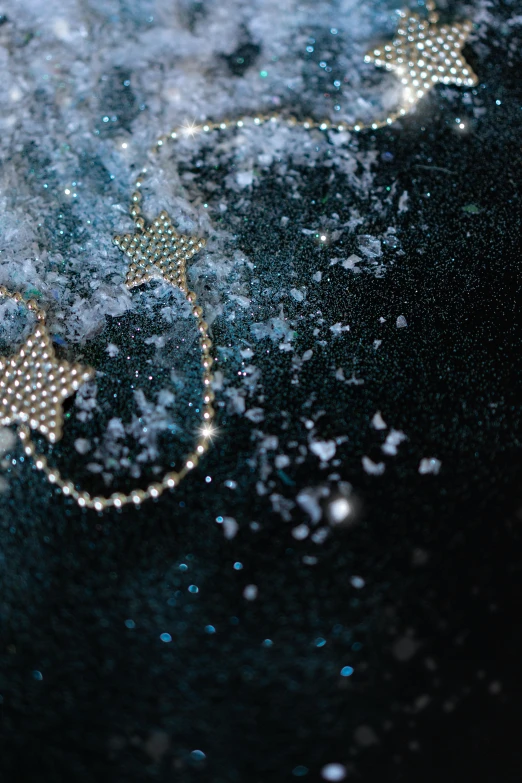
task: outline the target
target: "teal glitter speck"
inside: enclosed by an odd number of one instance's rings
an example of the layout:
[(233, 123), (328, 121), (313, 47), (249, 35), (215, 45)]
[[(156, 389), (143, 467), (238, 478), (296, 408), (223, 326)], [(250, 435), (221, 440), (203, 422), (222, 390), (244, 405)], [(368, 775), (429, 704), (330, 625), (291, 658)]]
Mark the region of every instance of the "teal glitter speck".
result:
[(161, 641), (168, 643), (172, 641), (172, 638), (170, 634), (168, 633), (162, 633), (160, 636)]
[(195, 585), (191, 585), (188, 587), (188, 591), (193, 594), (195, 594), (199, 592), (199, 588)]
[(340, 674), (344, 677), (348, 677), (352, 675), (354, 673), (354, 669), (350, 666), (344, 666), (341, 670)]

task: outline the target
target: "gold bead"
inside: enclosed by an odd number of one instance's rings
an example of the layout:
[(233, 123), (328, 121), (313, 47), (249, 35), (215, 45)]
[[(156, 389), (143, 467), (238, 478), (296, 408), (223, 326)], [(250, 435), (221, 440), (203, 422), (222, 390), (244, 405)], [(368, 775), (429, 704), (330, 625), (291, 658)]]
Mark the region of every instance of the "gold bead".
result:
[(140, 505), (146, 498), (146, 493), (142, 490), (134, 490), (131, 494), (131, 498), (132, 502), (136, 505)]
[(148, 493), (151, 497), (155, 499), (159, 497), (163, 492), (164, 488), (162, 484), (158, 483), (153, 483), (155, 484), (151, 484), (148, 488)]
[(73, 496), (77, 493), (76, 492), (74, 485), (72, 481), (64, 481), (62, 487), (62, 491), (64, 495), (69, 496)]
[(116, 508), (120, 508), (126, 503), (127, 499), (126, 495), (122, 493), (113, 493), (110, 498), (113, 504)]
[(163, 485), (171, 490), (179, 484), (179, 474), (176, 472), (168, 472), (163, 479)]

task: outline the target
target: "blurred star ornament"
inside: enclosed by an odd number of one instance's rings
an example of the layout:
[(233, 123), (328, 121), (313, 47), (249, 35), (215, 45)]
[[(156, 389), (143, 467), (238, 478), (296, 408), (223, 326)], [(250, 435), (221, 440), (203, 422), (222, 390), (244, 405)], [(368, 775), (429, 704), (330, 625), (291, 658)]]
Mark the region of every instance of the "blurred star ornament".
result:
[(390, 42), (367, 53), (365, 61), (395, 73), (403, 85), (403, 108), (408, 111), (430, 90), (438, 83), (472, 87), (478, 83), (477, 77), (462, 55), (462, 49), (466, 42), (472, 29), (472, 22), (466, 21), (449, 25), (439, 25), (435, 7), (432, 3), (426, 6), (430, 12), (428, 19), (423, 19), (419, 15), (404, 11), (400, 12), (402, 19), (395, 38)]
[(79, 365), (57, 360), (53, 346), (44, 324), (40, 323), (15, 356), (8, 358), (0, 357), (0, 425), (28, 424), (31, 429), (39, 431), (53, 444), (61, 438), (64, 418), (63, 409), (63, 401), (75, 392), (83, 383), (94, 377), (94, 370)]

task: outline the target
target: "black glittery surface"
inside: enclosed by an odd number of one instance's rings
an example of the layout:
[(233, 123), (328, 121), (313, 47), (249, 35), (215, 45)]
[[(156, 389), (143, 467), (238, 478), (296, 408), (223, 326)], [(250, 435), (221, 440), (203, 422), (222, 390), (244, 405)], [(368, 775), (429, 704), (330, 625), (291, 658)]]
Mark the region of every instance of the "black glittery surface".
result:
[[(374, 151), (372, 192), (355, 193), (348, 177), (330, 167), (328, 146), (312, 167), (286, 160), (305, 199), (293, 198), (275, 163), (257, 179), (254, 198), (233, 200), (221, 219), (238, 249), (251, 260), (248, 316), (219, 314), (212, 327), (221, 372), (230, 379), (245, 368), (237, 354), (254, 323), (278, 316), (277, 275), (308, 291), (306, 310), (288, 296), (283, 302), (298, 354), (313, 346), (317, 324), (350, 324), (350, 333), (318, 335), (325, 341), (303, 366), (267, 336), (256, 345), (256, 366), (262, 374), (263, 425), (218, 406), (219, 435), (207, 457), (176, 493), (137, 509), (95, 515), (56, 495), (16, 449), (9, 454), (9, 492), (0, 499), (0, 650), (1, 780), (137, 783), (145, 780), (226, 783), (324, 780), (325, 765), (340, 764), (348, 781), (459, 781), (480, 774), (482, 780), (519, 781), (522, 767), (519, 734), (522, 576), (521, 265), (521, 27), (507, 24), (516, 14), (515, 4), (497, 4), (506, 32), (467, 57), (480, 76), (484, 116), (474, 119), (456, 90), (430, 93), (418, 113), (379, 133), (365, 133), (347, 142), (360, 151)], [(302, 236), (302, 226), (325, 226), (333, 210), (346, 222), (354, 206), (364, 218), (364, 235), (386, 237), (390, 215), (403, 191), (409, 192), (408, 208), (397, 222), (393, 248), (384, 247), (382, 276), (364, 272), (350, 276), (331, 259), (357, 251), (342, 235), (324, 246)], [(301, 489), (327, 487), (331, 493), (347, 481), (357, 502), (356, 522), (348, 527), (322, 527), (328, 537), (298, 539), (291, 531), (311, 520), (296, 498)], [(263, 480), (261, 434), (302, 445), (308, 418), (317, 441), (337, 439), (336, 466), (323, 465), (313, 452)], [(152, 329), (156, 316), (153, 310), (108, 320), (104, 338), (81, 349), (97, 367), (104, 367), (106, 341)], [(73, 439), (92, 436), (98, 423), (71, 423), (70, 439), (54, 450), (57, 461), (80, 470)], [(225, 172), (216, 169), (199, 188), (210, 207), (229, 195)], [(390, 427), (407, 434), (394, 457), (381, 452), (387, 434), (369, 426), (377, 410)], [(136, 108), (133, 101), (104, 82), (130, 128)], [(107, 373), (101, 392), (135, 371), (121, 365)], [(442, 463), (438, 474), (419, 474), (420, 460), (434, 456)], [(195, 172), (206, 162), (203, 154), (180, 163), (180, 174)], [(361, 465), (363, 455), (386, 466), (383, 475), (368, 474)], [(236, 55), (255, 62), (258, 49), (246, 37)], [(225, 537), (223, 518), (237, 521), (237, 534)], [(455, 128), (457, 110), (470, 126), (464, 135)], [(211, 277), (198, 283), (212, 298)], [(242, 76), (232, 54), (224, 64)], [(318, 269), (323, 277), (313, 288), (309, 282)], [(138, 353), (155, 360), (150, 344)], [(183, 370), (193, 371), (188, 347)], [(120, 404), (132, 404), (128, 388)], [(402, 314), (408, 327), (395, 326)], [(344, 383), (334, 373), (344, 367)]]

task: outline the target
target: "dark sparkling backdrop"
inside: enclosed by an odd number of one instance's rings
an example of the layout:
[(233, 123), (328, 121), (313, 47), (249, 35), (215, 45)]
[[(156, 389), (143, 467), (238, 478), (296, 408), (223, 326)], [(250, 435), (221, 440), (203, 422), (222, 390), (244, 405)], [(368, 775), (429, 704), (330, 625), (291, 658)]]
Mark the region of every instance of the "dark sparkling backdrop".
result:
[[(357, 144), (377, 152), (375, 189), (396, 182), (411, 198), (398, 235), (404, 253), (381, 279), (365, 273), (348, 278), (329, 265), (334, 249), (308, 246), (291, 220), (307, 225), (320, 220), (328, 193), (328, 167), (302, 168), (296, 172), (311, 200), (291, 203), (275, 172), (263, 176), (247, 209), (227, 215), (240, 247), (255, 263), (260, 290), (272, 284), (277, 270), (264, 261), (294, 267), (297, 287), (317, 269), (324, 271), (313, 302), (329, 322), (350, 323), (355, 376), (365, 377), (364, 387), (334, 384), (331, 368), (343, 359), (346, 343), (331, 339), (322, 354), (316, 352), (294, 385), (291, 355), (271, 349), (260, 358), (268, 412), (262, 429), (278, 433), (281, 409), (289, 412), (287, 438), (301, 431), (304, 407), (312, 394), (324, 410), (319, 429), (324, 439), (345, 431), (349, 440), (338, 448), (340, 478), (350, 482), (361, 504), (359, 524), (334, 531), (321, 546), (295, 539), (267, 498), (256, 493), (257, 474), (249, 463), (253, 448), (251, 422), (220, 413), (220, 437), (204, 462), (175, 494), (143, 507), (97, 517), (56, 496), (27, 462), (11, 468), (11, 494), (2, 500), (0, 532), (1, 714), (2, 720), (1, 779), (125, 783), (148, 780), (225, 783), (321, 780), (321, 769), (331, 762), (344, 765), (348, 781), (456, 781), (478, 773), (486, 780), (519, 781), (522, 762), (519, 739), (522, 573), (521, 276), (520, 264), (521, 66), (506, 66), (504, 40), (473, 65), (488, 88), (483, 97), (487, 114), (465, 138), (454, 131), (454, 111), (437, 92), (426, 98), (422, 113), (378, 134), (363, 134)], [(409, 436), (379, 478), (361, 471), (361, 455), (382, 459), (379, 443), (367, 425), (375, 410)], [(282, 496), (324, 478), (311, 454), (277, 489)], [(234, 345), (244, 335), (242, 322), (218, 318), (212, 329), (218, 346)], [(433, 452), (443, 463), (439, 475), (418, 475), (419, 460)], [(122, 100), (122, 121), (131, 122), (135, 106), (124, 94), (111, 91), (112, 100)], [(229, 541), (215, 518), (235, 517), (240, 531)], [(374, 236), (386, 232), (386, 216), (373, 215), (365, 224)], [(349, 206), (356, 197), (339, 176), (334, 184)], [(295, 338), (304, 350), (314, 323), (304, 323)], [(371, 347), (381, 315), (387, 318), (378, 352)], [(256, 51), (246, 39), (240, 56), (255, 59)], [(244, 587), (258, 585), (257, 600), (245, 600)], [(405, 313), (409, 328), (395, 329), (396, 313)], [(259, 296), (260, 322), (272, 312)], [(364, 575), (365, 588), (354, 589), (352, 574)], [(290, 216), (290, 230), (280, 228), (281, 214)], [(339, 673), (349, 664), (355, 671), (347, 678)], [(307, 517), (296, 509), (293, 525)], [(226, 353), (219, 368), (227, 372)]]

